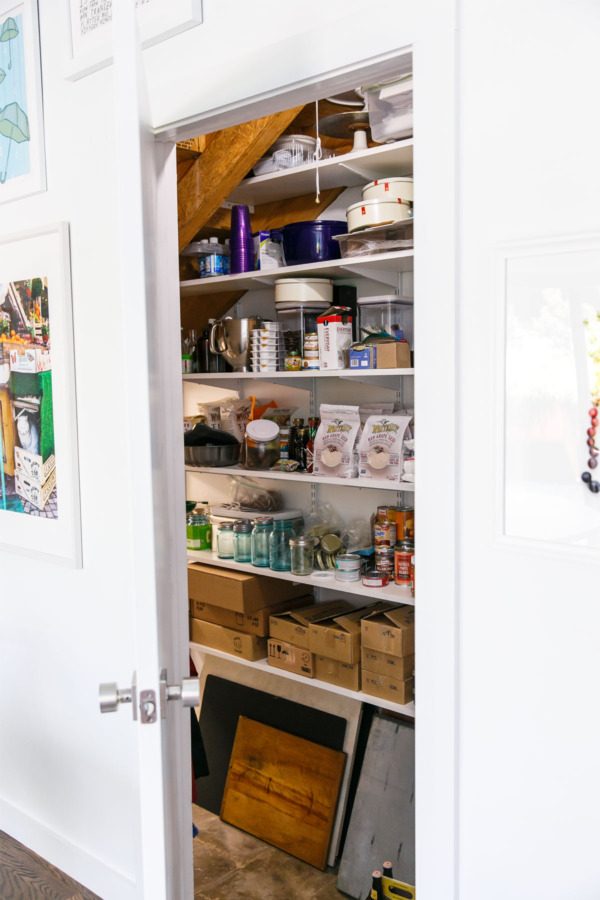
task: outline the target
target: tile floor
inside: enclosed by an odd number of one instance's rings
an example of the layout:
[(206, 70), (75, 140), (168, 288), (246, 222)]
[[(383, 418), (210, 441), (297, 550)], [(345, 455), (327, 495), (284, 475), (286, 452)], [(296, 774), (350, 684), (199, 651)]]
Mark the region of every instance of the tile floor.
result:
[(323, 872), (221, 821), (218, 817), (194, 804), (193, 817), (199, 833), (194, 842), (195, 900), (275, 900), (280, 897), (289, 900), (344, 900), (348, 897), (335, 888), (337, 872), (331, 868)]

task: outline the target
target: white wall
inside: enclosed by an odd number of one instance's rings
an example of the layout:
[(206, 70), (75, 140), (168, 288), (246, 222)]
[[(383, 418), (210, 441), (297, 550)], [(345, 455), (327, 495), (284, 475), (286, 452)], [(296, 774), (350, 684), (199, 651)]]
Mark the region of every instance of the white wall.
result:
[[(55, 0), (40, 0), (40, 12), (48, 184), (47, 192), (0, 208), (0, 230), (5, 234), (60, 220), (70, 221), (83, 535), (83, 569), (76, 571), (7, 553), (0, 554), (0, 722), (0, 826), (106, 897), (127, 896), (127, 882), (135, 877), (135, 804), (134, 730), (129, 709), (112, 716), (100, 716), (97, 699), (99, 681), (132, 682), (132, 629), (129, 578), (130, 516), (135, 506), (120, 459), (125, 420), (120, 299), (115, 266), (116, 236), (112, 225), (116, 191), (114, 162), (113, 91), (111, 69), (72, 85), (61, 77), (65, 42)], [(127, 335), (128, 352), (135, 352), (135, 335)]]
[[(597, 559), (581, 554), (566, 559), (552, 549), (510, 548), (494, 542), (501, 515), (494, 489), (500, 450), (495, 427), (502, 413), (497, 338), (499, 317), (498, 275), (494, 268), (494, 248), (505, 242), (598, 231), (600, 183), (598, 118), (591, 109), (593, 87), (600, 81), (600, 11), (596, 3), (523, 0), (481, 3), (476, 0), (460, 0), (460, 347), (461, 370), (460, 591), (460, 900), (556, 900), (563, 897), (591, 900), (600, 895), (598, 848), (600, 841), (600, 725), (596, 707), (600, 682), (600, 612)], [(583, 511), (588, 491), (581, 485)], [(559, 424), (554, 439), (561, 441)]]

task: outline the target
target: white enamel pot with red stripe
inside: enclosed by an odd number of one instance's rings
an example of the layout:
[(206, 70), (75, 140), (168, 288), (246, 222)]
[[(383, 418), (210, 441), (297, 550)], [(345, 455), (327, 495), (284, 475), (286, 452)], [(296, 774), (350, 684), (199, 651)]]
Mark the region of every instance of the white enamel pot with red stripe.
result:
[(364, 187), (362, 194), (363, 200), (370, 200), (374, 199), (385, 200), (396, 200), (400, 199), (412, 203), (414, 199), (413, 192), (413, 179), (410, 177), (393, 177), (374, 181)]
[(401, 199), (382, 200), (378, 199), (370, 199), (361, 201), (348, 207), (346, 211), (349, 233), (367, 228), (391, 224), (398, 221), (410, 218), (412, 214), (412, 203)]

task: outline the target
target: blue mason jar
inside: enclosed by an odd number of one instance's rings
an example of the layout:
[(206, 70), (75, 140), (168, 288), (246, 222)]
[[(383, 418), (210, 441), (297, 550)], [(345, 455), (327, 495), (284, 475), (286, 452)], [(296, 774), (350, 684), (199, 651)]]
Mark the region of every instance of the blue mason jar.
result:
[(233, 541), (234, 559), (236, 562), (247, 563), (251, 562), (251, 541), (252, 525), (249, 520), (239, 520), (234, 523), (233, 530)]
[(291, 522), (288, 520), (278, 520), (274, 522), (274, 527), (269, 540), (269, 546), (270, 568), (276, 571), (290, 571), (291, 567), (290, 545), (290, 541), (295, 535)]
[(253, 565), (260, 567), (269, 567), (270, 563), (269, 548), (269, 541), (271, 533), (273, 530), (273, 517), (261, 517), (256, 519), (251, 537), (251, 560)]

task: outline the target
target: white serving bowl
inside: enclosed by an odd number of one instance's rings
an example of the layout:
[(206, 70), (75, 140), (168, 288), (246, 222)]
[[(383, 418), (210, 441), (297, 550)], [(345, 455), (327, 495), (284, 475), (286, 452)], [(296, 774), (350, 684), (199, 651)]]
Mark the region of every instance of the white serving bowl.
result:
[(410, 203), (397, 200), (363, 200), (349, 207), (346, 212), (349, 233), (371, 227), (381, 226), (410, 218), (412, 209)]

